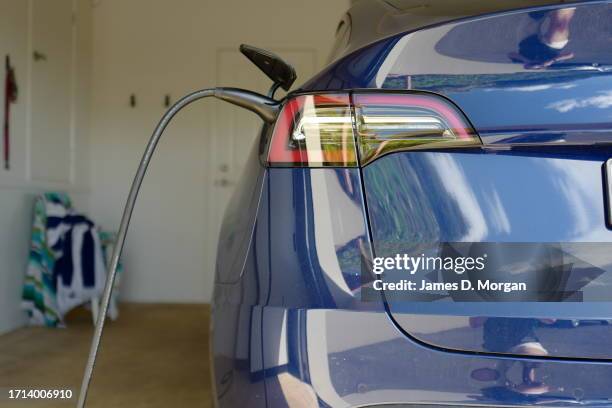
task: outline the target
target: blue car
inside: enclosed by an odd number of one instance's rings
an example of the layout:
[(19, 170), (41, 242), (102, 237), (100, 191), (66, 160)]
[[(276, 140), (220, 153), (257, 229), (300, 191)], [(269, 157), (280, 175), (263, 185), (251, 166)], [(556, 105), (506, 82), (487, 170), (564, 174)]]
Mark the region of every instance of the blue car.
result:
[(373, 0), (356, 2), (339, 23), (329, 65), (284, 98), (276, 122), (263, 126), (226, 214), (220, 236), (212, 312), (211, 343), (215, 402), (221, 407), (314, 407), (597, 406), (612, 406), (612, 217), (610, 196), (612, 144), (612, 2), (547, 0)]

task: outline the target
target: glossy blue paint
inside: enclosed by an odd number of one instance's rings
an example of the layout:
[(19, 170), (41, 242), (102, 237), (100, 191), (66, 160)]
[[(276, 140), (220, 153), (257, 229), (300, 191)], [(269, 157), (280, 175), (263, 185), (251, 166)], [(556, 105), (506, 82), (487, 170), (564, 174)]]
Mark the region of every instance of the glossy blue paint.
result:
[[(397, 402), (464, 404), (468, 403), (513, 405), (545, 403), (552, 406), (573, 403), (608, 405), (612, 402), (609, 385), (612, 380), (612, 364), (603, 362), (567, 361), (556, 359), (511, 358), (435, 350), (400, 332), (385, 312), (383, 301), (361, 302), (359, 287), (354, 285), (361, 260), (368, 255), (365, 219), (354, 215), (364, 211), (359, 191), (359, 169), (268, 169), (245, 270), (239, 283), (217, 285), (215, 289), (214, 336), (219, 348), (215, 347), (216, 378), (226, 378), (226, 387), (220, 397), (221, 406), (260, 406), (263, 384), (268, 406), (275, 407), (289, 406), (298, 399), (312, 401), (320, 406), (349, 406)], [(594, 335), (572, 326), (550, 325), (551, 337), (573, 335), (574, 330), (580, 342)], [(447, 341), (445, 323), (429, 335)], [(535, 393), (534, 383), (544, 382), (542, 394)], [(478, 339), (480, 333), (467, 334)], [(219, 350), (233, 350), (225, 355)], [(392, 155), (383, 160), (396, 158)]]
[(254, 230), (255, 221), (266, 184), (265, 172), (259, 163), (257, 145), (251, 150), (241, 182), (238, 184), (233, 201), (226, 211), (220, 234), (211, 315), (211, 359), (213, 366), (213, 383), (216, 397), (223, 406), (245, 406), (261, 408), (266, 407), (265, 389), (261, 348), (262, 332), (261, 319), (264, 300), (260, 280), (266, 278), (259, 275), (268, 270), (266, 265), (261, 265), (252, 262), (257, 239), (266, 239), (264, 226), (260, 226), (257, 235)]
[[(612, 234), (605, 226), (601, 170), (602, 164), (612, 153), (612, 149), (601, 149), (588, 159), (578, 160), (570, 155), (501, 153), (485, 153), (417, 152), (387, 155), (364, 168), (364, 182), (375, 254), (384, 257), (392, 257), (422, 243), (475, 242), (556, 243), (583, 261), (597, 266), (597, 276), (591, 280), (582, 278), (581, 303), (567, 299), (566, 303), (552, 302), (419, 302), (403, 300), (389, 301), (389, 307), (397, 322), (403, 329), (421, 340), (439, 347), (482, 352), (510, 353), (512, 347), (525, 342), (526, 337), (538, 338), (549, 356), (612, 359), (608, 340), (612, 335), (612, 326), (605, 320), (612, 318), (612, 304), (600, 300), (612, 301), (609, 290), (612, 285), (612, 255), (608, 249)], [(507, 345), (505, 350), (488, 347), (490, 333), (484, 330), (494, 326), (496, 340)], [(583, 274), (585, 269), (568, 267), (569, 276), (561, 286), (573, 281), (571, 274)], [(496, 318), (503, 326), (483, 325), (485, 317)], [(579, 325), (580, 320), (597, 320), (601, 324)], [(539, 324), (542, 318), (553, 319), (557, 324)], [(560, 335), (559, 327), (571, 327)], [(527, 275), (521, 281), (529, 282)], [(595, 251), (598, 244), (602, 251)]]
[[(571, 22), (569, 43), (559, 51), (547, 49), (533, 39), (555, 12), (571, 4), (464, 19), (443, 24), (444, 18), (409, 34), (397, 27), (398, 18), (383, 17), (372, 24), (381, 32), (401, 32), (344, 56), (303, 86), (301, 91), (351, 90), (361, 88), (421, 90), (442, 94), (457, 104), (474, 124), (486, 146), (468, 150), (400, 152), (382, 157), (362, 169), (267, 168), (259, 162), (270, 132), (263, 130), (261, 148), (253, 151), (232, 207), (228, 211), (221, 234), (213, 306), (212, 346), (216, 395), (220, 407), (363, 406), (397, 403), (503, 406), (547, 405), (612, 406), (612, 354), (610, 349), (612, 302), (548, 303), (386, 302), (382, 295), (364, 301), (361, 268), (375, 256), (393, 255), (394, 248), (411, 241), (544, 242), (610, 242), (612, 233), (605, 226), (601, 166), (612, 154), (612, 148), (597, 143), (610, 142), (612, 119), (610, 111), (612, 3), (591, 0), (577, 6)], [(585, 286), (585, 297), (610, 291), (610, 259), (593, 259), (581, 254), (606, 272)], [(517, 345), (538, 341), (546, 353)]]
[(612, 63), (610, 23), (612, 19), (612, 4), (607, 1), (576, 5), (569, 29), (569, 43), (559, 51), (544, 45), (537, 37), (545, 28), (553, 13), (569, 9), (569, 5), (544, 8), (469, 19), (394, 36), (347, 55), (304, 84), (300, 90), (375, 88), (430, 91), (444, 95), (456, 103), (468, 115), (485, 144), (510, 143), (589, 143), (609, 141), (612, 124), (612, 116), (608, 114), (612, 90)]

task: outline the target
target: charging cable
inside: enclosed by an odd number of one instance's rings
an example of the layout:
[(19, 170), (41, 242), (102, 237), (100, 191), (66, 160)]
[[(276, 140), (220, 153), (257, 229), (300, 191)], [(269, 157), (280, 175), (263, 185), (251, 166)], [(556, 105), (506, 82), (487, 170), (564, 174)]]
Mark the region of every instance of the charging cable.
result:
[(77, 408), (84, 408), (103, 332), (120, 256), (123, 248), (131, 217), (140, 188), (152, 156), (161, 137), (168, 124), (177, 113), (192, 102), (211, 96), (244, 108), (255, 113), (266, 123), (271, 123), (275, 120), (281, 103), (271, 98), (246, 90), (234, 88), (209, 88), (193, 92), (185, 96), (175, 103), (163, 116), (157, 125), (149, 141), (142, 157), (131, 187), (123, 212), (107, 275), (106, 282), (101, 302), (101, 306), (96, 323), (89, 354), (77, 403)]

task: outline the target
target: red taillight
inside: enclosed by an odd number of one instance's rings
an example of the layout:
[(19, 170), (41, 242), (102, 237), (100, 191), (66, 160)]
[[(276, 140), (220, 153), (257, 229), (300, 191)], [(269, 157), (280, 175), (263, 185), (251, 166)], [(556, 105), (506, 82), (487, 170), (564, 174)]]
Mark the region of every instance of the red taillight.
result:
[(431, 94), (418, 93), (408, 94), (393, 93), (385, 94), (363, 94), (355, 93), (352, 98), (355, 114), (355, 130), (359, 146), (360, 164), (366, 164), (383, 155), (390, 152), (426, 148), (430, 149), (435, 148), (464, 147), (481, 144), (478, 137), (460, 111), (445, 99)]
[(357, 166), (356, 150), (351, 117), (350, 100), (348, 94), (334, 94), (332, 95), (300, 95), (289, 100), (282, 109), (274, 129), (268, 155), (268, 163), (273, 166), (310, 167), (335, 166), (344, 167), (352, 167)]
[(334, 94), (301, 95), (293, 97), (286, 102), (277, 120), (269, 147), (268, 162), (270, 166), (289, 167), (354, 167), (359, 164), (364, 165), (389, 152), (422, 148), (477, 146), (481, 142), (461, 112), (448, 101), (432, 94), (414, 93), (372, 93)]

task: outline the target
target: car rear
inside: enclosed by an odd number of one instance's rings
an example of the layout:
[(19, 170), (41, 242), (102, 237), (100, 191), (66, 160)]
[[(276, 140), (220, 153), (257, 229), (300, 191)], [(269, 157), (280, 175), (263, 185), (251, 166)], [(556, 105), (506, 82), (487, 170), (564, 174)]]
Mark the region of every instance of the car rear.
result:
[[(262, 132), (262, 143), (252, 156), (252, 187), (242, 201), (258, 208), (250, 217), (253, 227), (241, 250), (237, 277), (215, 290), (216, 302), (234, 305), (233, 324), (245, 339), (234, 344), (233, 359), (248, 361), (248, 367), (234, 368), (237, 377), (263, 397), (248, 401), (250, 406), (381, 406), (386, 404), (464, 406), (579, 405), (606, 406), (612, 404), (612, 324), (612, 261), (607, 160), (612, 156), (612, 7), (609, 1), (565, 2), (465, 2), (465, 14), (448, 13), (457, 3), (400, 1), (358, 2), (342, 21), (331, 65), (287, 97), (276, 123)], [(391, 259), (384, 272), (375, 269)]]

